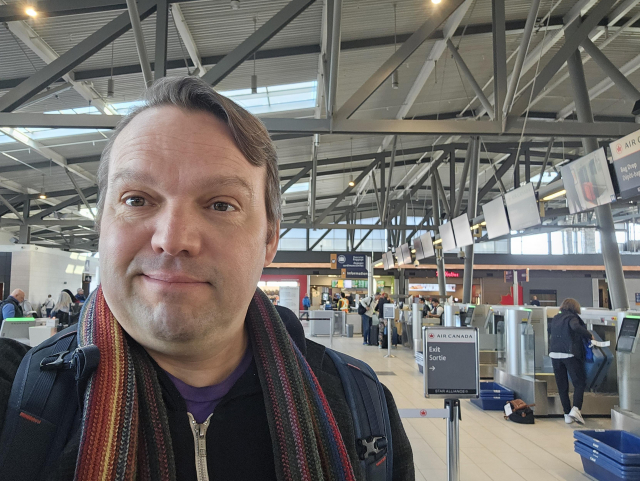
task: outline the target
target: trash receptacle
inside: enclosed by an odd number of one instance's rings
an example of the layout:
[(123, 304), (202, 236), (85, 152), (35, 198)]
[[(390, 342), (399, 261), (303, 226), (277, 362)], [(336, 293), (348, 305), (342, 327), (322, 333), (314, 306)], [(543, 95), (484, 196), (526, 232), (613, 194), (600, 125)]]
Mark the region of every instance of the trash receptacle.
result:
[(346, 332), (347, 330), (346, 335), (347, 337), (352, 338), (354, 333), (354, 325), (352, 324), (347, 324), (346, 327), (347, 327)]

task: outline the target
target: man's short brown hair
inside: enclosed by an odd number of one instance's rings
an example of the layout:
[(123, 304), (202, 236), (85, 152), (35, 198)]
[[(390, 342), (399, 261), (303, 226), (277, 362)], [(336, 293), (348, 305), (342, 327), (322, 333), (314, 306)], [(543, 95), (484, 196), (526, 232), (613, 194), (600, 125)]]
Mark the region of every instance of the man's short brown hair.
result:
[(131, 112), (119, 123), (113, 135), (103, 150), (97, 175), (99, 194), (97, 207), (96, 230), (99, 230), (108, 184), (109, 163), (111, 150), (118, 135), (138, 114), (153, 107), (174, 106), (189, 111), (206, 112), (223, 121), (229, 128), (237, 146), (249, 163), (258, 167), (266, 167), (266, 177), (265, 201), (267, 218), (269, 226), (268, 241), (276, 234), (276, 227), (281, 215), (281, 195), (276, 150), (265, 127), (259, 119), (231, 100), (219, 94), (207, 83), (196, 77), (161, 78), (145, 91), (143, 98), (144, 104)]

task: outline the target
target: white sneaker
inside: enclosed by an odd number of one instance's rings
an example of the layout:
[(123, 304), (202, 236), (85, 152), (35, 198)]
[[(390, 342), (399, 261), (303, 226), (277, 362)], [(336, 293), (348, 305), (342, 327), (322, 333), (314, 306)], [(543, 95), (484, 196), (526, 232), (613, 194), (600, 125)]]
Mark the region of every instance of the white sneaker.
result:
[(574, 420), (570, 415), (566, 414), (564, 416), (564, 420), (566, 424), (571, 424), (575, 421)]
[(574, 406), (571, 410), (569, 414), (569, 416), (575, 420), (577, 422), (581, 424), (584, 424), (585, 422), (581, 414), (580, 410), (576, 407)]

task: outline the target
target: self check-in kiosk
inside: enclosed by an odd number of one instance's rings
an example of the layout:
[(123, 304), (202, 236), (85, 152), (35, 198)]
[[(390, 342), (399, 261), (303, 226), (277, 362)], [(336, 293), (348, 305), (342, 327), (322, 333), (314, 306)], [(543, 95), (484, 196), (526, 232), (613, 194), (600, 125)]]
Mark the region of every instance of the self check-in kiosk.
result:
[(627, 312), (621, 323), (616, 345), (617, 369), (617, 376), (619, 392), (619, 405), (611, 410), (612, 422), (612, 428), (624, 430), (640, 435), (640, 353), (638, 336), (640, 325), (640, 312)]

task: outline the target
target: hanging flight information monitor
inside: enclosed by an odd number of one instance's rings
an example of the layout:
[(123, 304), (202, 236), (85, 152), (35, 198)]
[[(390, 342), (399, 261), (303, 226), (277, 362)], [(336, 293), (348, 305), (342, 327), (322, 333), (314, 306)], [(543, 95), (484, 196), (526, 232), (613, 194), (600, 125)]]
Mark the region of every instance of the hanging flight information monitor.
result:
[(610, 144), (611, 153), (612, 153), (614, 171), (620, 191), (621, 198), (626, 199), (640, 194), (640, 130), (639, 130)]
[(416, 250), (416, 260), (425, 259), (431, 257), (435, 255), (432, 238), (429, 232), (428, 232), (418, 237), (413, 240), (414, 249)]
[(388, 251), (388, 252), (383, 253), (382, 257), (383, 263), (383, 267), (385, 270), (389, 270), (393, 268), (395, 264), (392, 251)]
[(566, 190), (567, 204), (571, 214), (581, 212), (602, 205), (614, 202), (616, 198), (608, 168), (606, 156), (603, 147), (562, 167), (561, 172), (563, 184)]
[(510, 230), (507, 215), (502, 197), (501, 196), (487, 203), (482, 206), (487, 231), (489, 240), (505, 235), (509, 234)]
[(408, 265), (412, 264), (411, 250), (408, 243), (404, 243), (395, 251), (399, 252), (398, 259), (398, 263), (404, 265)]
[(450, 222), (445, 224), (444, 224), (439, 227), (440, 236), (442, 240), (442, 246), (443, 252), (450, 252), (456, 250), (456, 243), (452, 223)]
[(536, 199), (532, 183), (528, 183), (523, 186), (506, 193), (505, 198), (506, 205), (509, 216), (510, 225), (512, 230), (520, 230), (541, 224), (540, 216)]
[(462, 247), (473, 244), (473, 239), (470, 228), (469, 221), (467, 213), (460, 216), (453, 219), (451, 223), (452, 223), (457, 247)]

